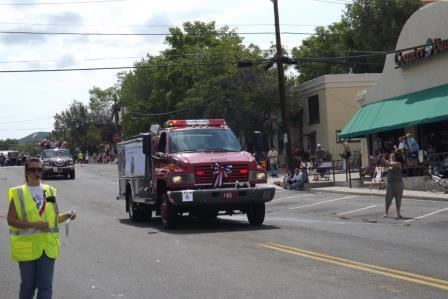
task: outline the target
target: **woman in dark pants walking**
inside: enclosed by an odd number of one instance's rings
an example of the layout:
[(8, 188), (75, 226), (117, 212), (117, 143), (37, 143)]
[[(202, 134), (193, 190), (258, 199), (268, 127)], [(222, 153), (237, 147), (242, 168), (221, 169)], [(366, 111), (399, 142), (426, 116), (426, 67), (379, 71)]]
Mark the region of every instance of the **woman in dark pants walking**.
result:
[(387, 178), (387, 187), (385, 201), (385, 212), (384, 217), (388, 217), (389, 211), (393, 198), (395, 198), (396, 208), (396, 212), (397, 218), (403, 218), (400, 212), (401, 205), (401, 201), (404, 187), (403, 182), (402, 171), (403, 157), (402, 153), (398, 150), (396, 150), (389, 160), (387, 160), (382, 157), (381, 160), (384, 166), (389, 167)]

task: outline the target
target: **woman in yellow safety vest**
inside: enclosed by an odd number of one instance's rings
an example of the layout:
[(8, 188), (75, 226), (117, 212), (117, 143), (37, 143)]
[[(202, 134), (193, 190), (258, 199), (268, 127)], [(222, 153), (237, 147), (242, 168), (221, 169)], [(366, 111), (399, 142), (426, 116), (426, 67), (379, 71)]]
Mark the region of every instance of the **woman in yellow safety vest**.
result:
[(10, 188), (8, 193), (9, 207), (7, 220), (9, 227), (10, 253), (13, 260), (18, 262), (21, 276), (20, 293), (19, 298), (33, 298), (37, 287), (38, 293), (37, 298), (52, 298), (52, 285), (55, 260), (59, 254), (58, 224), (70, 219), (75, 219), (76, 215), (73, 211), (59, 214), (56, 199), (56, 189), (40, 182), (42, 170), (42, 164), (38, 158), (32, 157), (25, 163), (25, 174), (26, 184), (16, 187)]

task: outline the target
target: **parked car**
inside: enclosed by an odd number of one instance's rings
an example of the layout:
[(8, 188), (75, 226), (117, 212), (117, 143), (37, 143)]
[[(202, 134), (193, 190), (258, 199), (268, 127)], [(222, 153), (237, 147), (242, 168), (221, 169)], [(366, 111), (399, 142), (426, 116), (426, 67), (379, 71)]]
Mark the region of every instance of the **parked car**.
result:
[(11, 150), (7, 150), (5, 151), (1, 151), (1, 152), (5, 158), (4, 162), (3, 160), (3, 165), (10, 166), (19, 165), (19, 152), (17, 151)]

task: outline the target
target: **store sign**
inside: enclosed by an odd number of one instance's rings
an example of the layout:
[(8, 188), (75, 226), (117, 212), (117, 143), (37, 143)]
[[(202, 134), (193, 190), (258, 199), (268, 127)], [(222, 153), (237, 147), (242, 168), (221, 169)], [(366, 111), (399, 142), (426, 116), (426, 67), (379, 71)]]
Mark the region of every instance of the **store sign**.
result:
[(432, 58), (432, 57), (444, 52), (448, 52), (448, 39), (444, 40), (438, 38), (433, 39), (435, 40), (429, 39), (427, 41), (426, 46), (416, 47), (410, 50), (406, 51), (401, 51), (396, 53), (395, 58), (396, 68), (399, 68), (411, 63), (413, 63), (427, 59)]

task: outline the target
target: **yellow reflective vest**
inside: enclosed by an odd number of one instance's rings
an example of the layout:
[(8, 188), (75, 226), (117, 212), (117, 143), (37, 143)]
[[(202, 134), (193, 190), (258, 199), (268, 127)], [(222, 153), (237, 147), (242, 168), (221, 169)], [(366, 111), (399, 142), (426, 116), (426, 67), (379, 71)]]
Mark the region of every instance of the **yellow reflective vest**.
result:
[[(32, 261), (41, 257), (44, 251), (49, 258), (57, 258), (59, 254), (59, 238), (58, 233), (59, 231), (57, 218), (58, 214), (58, 208), (56, 202), (46, 202), (45, 209), (41, 216), (32, 197), (28, 189), (26, 183), (24, 185), (8, 189), (8, 198), (9, 202), (13, 201), (16, 209), (19, 220), (24, 220), (30, 222), (48, 222), (50, 231), (46, 232), (34, 229), (21, 229), (11, 226), (9, 228), (10, 251), (12, 260), (19, 261)], [(51, 196), (56, 197), (56, 189), (45, 184), (42, 184), (44, 191), (47, 198)]]

